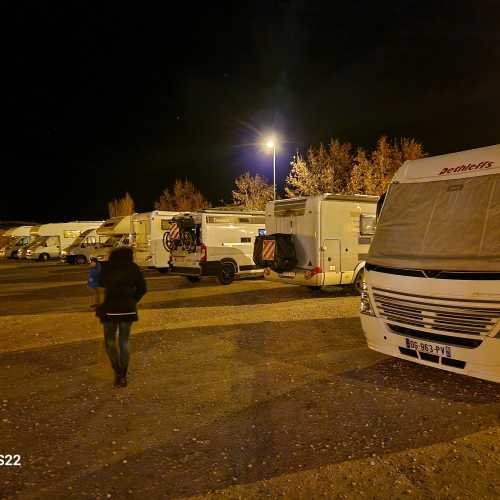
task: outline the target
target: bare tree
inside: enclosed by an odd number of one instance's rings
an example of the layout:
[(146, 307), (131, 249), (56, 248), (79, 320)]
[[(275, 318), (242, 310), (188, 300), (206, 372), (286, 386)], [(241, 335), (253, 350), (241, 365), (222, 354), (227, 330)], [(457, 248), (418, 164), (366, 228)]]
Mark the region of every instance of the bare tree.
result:
[(175, 201), (171, 193), (169, 188), (165, 188), (154, 205), (156, 210), (175, 211)]
[(288, 197), (313, 195), (327, 192), (340, 193), (381, 194), (386, 190), (394, 174), (404, 161), (417, 159), (425, 156), (422, 145), (414, 139), (403, 138), (390, 142), (385, 135), (378, 139), (375, 149), (369, 153), (359, 147), (354, 156), (351, 144), (343, 143), (335, 139), (331, 139), (327, 147), (321, 144), (318, 148), (310, 148), (305, 158), (299, 155), (294, 158), (291, 163), (291, 169), (286, 180), (285, 191)]
[(286, 180), (285, 193), (289, 196), (313, 195), (327, 192), (336, 193), (344, 193), (348, 191), (350, 177), (353, 166), (352, 146), (348, 143), (342, 143), (338, 140), (332, 139), (326, 148), (322, 143), (318, 149), (310, 147), (305, 158), (299, 155), (292, 160), (290, 172)]
[(366, 187), (367, 177), (371, 167), (371, 164), (366, 152), (362, 148), (358, 148), (354, 163), (348, 184), (348, 192), (351, 194), (362, 194), (366, 192)]
[(386, 136), (381, 136), (377, 142), (376, 147), (371, 154), (369, 160), (369, 164), (365, 167), (364, 188), (363, 193), (379, 195), (386, 191), (391, 180), (395, 173), (406, 160), (415, 160), (426, 156), (422, 144), (413, 139), (405, 138), (397, 139), (391, 144)]
[(235, 182), (236, 189), (232, 191), (234, 204), (247, 210), (264, 210), (267, 202), (272, 200), (274, 192), (273, 186), (268, 184), (267, 180), (262, 176), (257, 174), (253, 177), (247, 172), (236, 179)]
[[(292, 197), (312, 195), (318, 193), (317, 187), (314, 176), (312, 172), (312, 169), (305, 158), (300, 155), (296, 155), (290, 163), (291, 169), (285, 181), (285, 192), (287, 197)], [(311, 149), (308, 154), (309, 160), (312, 154)]]
[(115, 199), (109, 202), (108, 203), (108, 207), (109, 217), (129, 215), (133, 214), (135, 210), (135, 204), (130, 194), (128, 192), (121, 198)]
[(155, 209), (160, 210), (183, 211), (195, 211), (210, 207), (210, 204), (198, 189), (194, 185), (192, 182), (186, 179), (185, 180), (177, 179), (174, 184), (172, 191), (168, 188), (163, 191), (159, 198), (155, 203)]

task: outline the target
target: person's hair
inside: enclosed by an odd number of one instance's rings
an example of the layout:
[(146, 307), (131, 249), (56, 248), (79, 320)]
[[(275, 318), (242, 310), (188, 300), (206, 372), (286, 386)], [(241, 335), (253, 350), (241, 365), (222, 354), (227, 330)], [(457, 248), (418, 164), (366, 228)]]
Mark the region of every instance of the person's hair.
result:
[(133, 253), (131, 249), (127, 247), (119, 247), (121, 248), (114, 249), (111, 253), (109, 259), (109, 263), (114, 264), (119, 263), (120, 264), (133, 262)]

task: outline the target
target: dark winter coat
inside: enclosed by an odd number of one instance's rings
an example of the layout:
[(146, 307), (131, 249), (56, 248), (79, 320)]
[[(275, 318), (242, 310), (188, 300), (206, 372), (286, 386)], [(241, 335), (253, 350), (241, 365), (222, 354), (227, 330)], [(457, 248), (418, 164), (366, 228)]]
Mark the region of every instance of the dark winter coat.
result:
[(132, 260), (132, 251), (128, 248), (121, 248), (116, 250), (112, 253), (108, 262), (103, 265), (99, 277), (99, 282), (101, 287), (105, 288), (105, 298), (102, 304), (97, 308), (96, 315), (100, 318), (102, 322), (113, 321), (138, 321), (137, 308), (137, 304), (146, 292), (146, 284), (142, 273), (139, 268)]

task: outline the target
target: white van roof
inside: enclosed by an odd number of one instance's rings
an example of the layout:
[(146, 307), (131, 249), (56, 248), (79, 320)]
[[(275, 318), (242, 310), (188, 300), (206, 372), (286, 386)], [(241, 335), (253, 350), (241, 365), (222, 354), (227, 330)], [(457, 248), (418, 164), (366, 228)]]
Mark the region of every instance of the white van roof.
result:
[(260, 216), (264, 215), (264, 211), (251, 211), (247, 210), (245, 211), (231, 210), (209, 209), (205, 209), (200, 212), (215, 215), (215, 214), (220, 215), (245, 215), (250, 216), (254, 215), (256, 216)]
[(34, 226), (19, 226), (17, 227), (12, 229), (12, 231), (8, 234), (11, 236), (21, 236), (19, 237), (25, 236), (29, 236), (30, 234), (31, 228)]
[(107, 235), (130, 234), (131, 222), (133, 215), (128, 215), (126, 216), (119, 216), (111, 218), (105, 221), (96, 231), (98, 235)]
[(407, 182), (425, 182), (456, 178), (472, 177), (491, 174), (500, 172), (500, 144), (496, 145), (473, 149), (465, 151), (431, 157), (415, 160), (406, 161), (399, 169), (391, 182), (409, 183)]
[(177, 215), (182, 214), (182, 212), (156, 210), (154, 211), (140, 213), (136, 213), (132, 215), (132, 220), (136, 221), (143, 220), (147, 220), (155, 216), (169, 218), (174, 217)]

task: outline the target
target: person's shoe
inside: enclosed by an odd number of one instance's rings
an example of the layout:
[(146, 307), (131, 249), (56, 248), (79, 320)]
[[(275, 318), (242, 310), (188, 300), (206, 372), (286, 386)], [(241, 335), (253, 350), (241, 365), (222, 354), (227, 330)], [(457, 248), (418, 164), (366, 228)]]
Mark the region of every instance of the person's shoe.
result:
[(127, 387), (127, 375), (120, 377), (118, 385), (120, 386), (118, 387)]
[(114, 385), (116, 387), (121, 387), (121, 381), (122, 377), (118, 374), (115, 374)]

